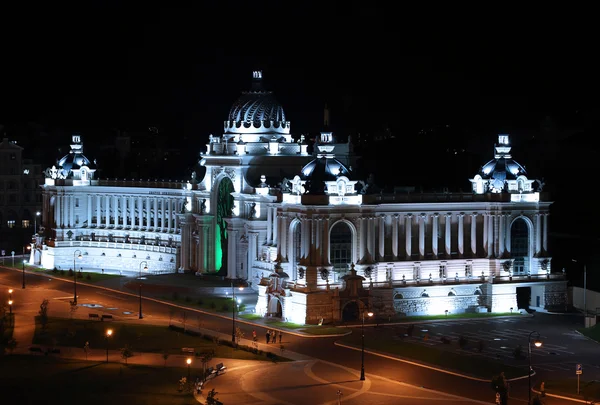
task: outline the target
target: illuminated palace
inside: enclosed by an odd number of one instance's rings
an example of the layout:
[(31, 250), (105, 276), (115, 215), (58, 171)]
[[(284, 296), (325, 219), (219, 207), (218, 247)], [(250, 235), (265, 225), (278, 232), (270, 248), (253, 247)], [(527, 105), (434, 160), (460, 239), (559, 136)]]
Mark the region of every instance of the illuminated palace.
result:
[(472, 191), (468, 193), (420, 193), (370, 194), (368, 185), (354, 177), (352, 142), (337, 143), (331, 132), (323, 132), (310, 149), (304, 136), (293, 138), (284, 111), (271, 92), (262, 89), (262, 72), (253, 72), (252, 90), (243, 93), (231, 108), (222, 136), (211, 136), (200, 162), (206, 173), (183, 182), (96, 180), (94, 166), (83, 154), (81, 138), (74, 135), (70, 153), (47, 170), (43, 194), (43, 230), (33, 246), (31, 260), (47, 268), (123, 271), (218, 273), (232, 279), (243, 279), (258, 292), (257, 313), (303, 324), (356, 319), (366, 307), (381, 316), (455, 313), (469, 311), (511, 312), (519, 308), (517, 297), (525, 296), (532, 308), (543, 310), (565, 305), (566, 283), (563, 274), (552, 274), (548, 245), (548, 206), (541, 182), (529, 179), (523, 167), (512, 159), (509, 135), (499, 135), (493, 158), (471, 179)]

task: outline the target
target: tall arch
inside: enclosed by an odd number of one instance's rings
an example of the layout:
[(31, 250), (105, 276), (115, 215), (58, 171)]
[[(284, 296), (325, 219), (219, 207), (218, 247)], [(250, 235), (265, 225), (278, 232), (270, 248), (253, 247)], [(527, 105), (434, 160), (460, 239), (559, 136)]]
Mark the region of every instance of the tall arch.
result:
[(289, 226), (288, 231), (288, 246), (287, 257), (290, 264), (292, 275), (292, 279), (297, 279), (299, 261), (302, 259), (302, 250), (301, 246), (302, 242), (301, 231), (301, 222), (297, 218), (292, 220)]
[(523, 216), (518, 216), (511, 224), (510, 230), (511, 246), (511, 257), (513, 260), (513, 272), (516, 274), (527, 274), (530, 270), (530, 261), (532, 249), (532, 225), (528, 219)]
[(228, 240), (227, 225), (225, 218), (231, 217), (234, 203), (234, 197), (230, 194), (235, 191), (234, 186), (230, 178), (225, 175), (221, 175), (217, 180), (214, 185), (211, 204), (212, 214), (214, 215), (215, 227), (215, 231), (214, 235), (215, 239), (214, 251), (215, 259), (215, 271), (219, 271), (222, 269), (227, 269), (228, 247)]
[[(355, 263), (358, 261), (358, 253), (356, 247), (357, 236), (357, 232), (356, 228), (352, 222), (345, 219), (340, 219), (332, 224), (329, 229), (328, 235), (329, 241), (328, 246), (328, 250), (327, 254), (331, 264), (334, 264), (333, 261), (335, 254), (333, 244), (337, 236), (340, 236), (340, 242), (342, 238), (342, 235), (337, 235), (333, 233), (335, 227), (339, 226), (343, 227), (345, 225), (349, 229), (350, 235), (350, 253), (349, 257), (350, 261), (346, 264)], [(343, 229), (342, 227), (337, 229)], [(334, 265), (334, 269), (336, 269)]]
[(345, 272), (350, 264), (354, 261), (353, 250), (353, 233), (347, 221), (340, 220), (340, 221), (335, 222), (329, 231), (329, 262), (333, 267), (333, 271)]

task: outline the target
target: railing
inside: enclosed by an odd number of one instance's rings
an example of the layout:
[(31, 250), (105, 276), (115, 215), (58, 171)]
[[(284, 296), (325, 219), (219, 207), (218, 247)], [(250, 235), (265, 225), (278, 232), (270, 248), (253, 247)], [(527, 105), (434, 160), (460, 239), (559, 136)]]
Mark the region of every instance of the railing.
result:
[(155, 245), (115, 242), (85, 241), (47, 241), (48, 246), (57, 247), (88, 247), (95, 248), (118, 249), (144, 251), (164, 253), (174, 254), (178, 251), (176, 247), (171, 247)]

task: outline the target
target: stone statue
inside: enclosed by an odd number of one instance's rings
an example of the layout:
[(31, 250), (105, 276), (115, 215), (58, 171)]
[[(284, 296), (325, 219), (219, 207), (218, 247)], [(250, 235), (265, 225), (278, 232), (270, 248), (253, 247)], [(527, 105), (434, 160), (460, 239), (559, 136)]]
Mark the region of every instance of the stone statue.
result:
[(249, 219), (254, 219), (256, 216), (256, 203), (252, 203), (250, 206)]
[(200, 208), (200, 212), (201, 214), (205, 214), (206, 210), (206, 199), (202, 199), (201, 202)]

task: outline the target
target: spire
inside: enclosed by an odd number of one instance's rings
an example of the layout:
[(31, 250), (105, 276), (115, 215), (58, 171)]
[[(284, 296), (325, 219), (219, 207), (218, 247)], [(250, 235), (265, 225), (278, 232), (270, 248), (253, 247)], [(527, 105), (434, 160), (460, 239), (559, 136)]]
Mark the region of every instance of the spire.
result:
[(258, 70), (253, 72), (252, 91), (263, 91), (262, 80), (262, 70)]

